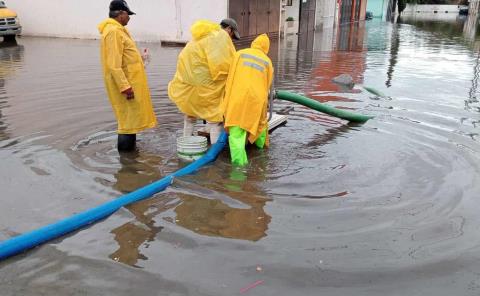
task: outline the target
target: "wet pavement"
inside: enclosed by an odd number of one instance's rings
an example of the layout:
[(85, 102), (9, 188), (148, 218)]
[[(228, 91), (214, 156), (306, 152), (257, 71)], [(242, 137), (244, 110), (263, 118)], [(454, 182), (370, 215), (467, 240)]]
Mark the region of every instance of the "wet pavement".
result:
[[(375, 21), (345, 27), (338, 32), (328, 31), (289, 37), (273, 46), (272, 56), (276, 64), (276, 88), (305, 94), (320, 101), (376, 117), (363, 125), (348, 123), (287, 102), (276, 102), (275, 110), (293, 106), (288, 123), (272, 133), (270, 150), (248, 149), (251, 164), (243, 171), (231, 167), (227, 151), (213, 164), (193, 175), (177, 179), (173, 186), (153, 198), (128, 207), (90, 227), (0, 263), (0, 295), (240, 295), (368, 295), (478, 295), (480, 291), (480, 200), (480, 166), (478, 82), (480, 70), (479, 46), (475, 20), (403, 18), (397, 25)], [(162, 48), (156, 44), (141, 44), (150, 48), (152, 59), (147, 71), (159, 127), (139, 135), (139, 152), (120, 156), (116, 150), (116, 124), (103, 87), (99, 61), (98, 41), (23, 37), (16, 46), (0, 45), (0, 202), (0, 241), (111, 200), (170, 173), (185, 165), (176, 158), (175, 140), (184, 120), (167, 97), (166, 86), (174, 72), (179, 48)], [(342, 88), (330, 80), (341, 73), (350, 74), (357, 85), (352, 89)], [(364, 87), (376, 88), (381, 96), (366, 91)]]

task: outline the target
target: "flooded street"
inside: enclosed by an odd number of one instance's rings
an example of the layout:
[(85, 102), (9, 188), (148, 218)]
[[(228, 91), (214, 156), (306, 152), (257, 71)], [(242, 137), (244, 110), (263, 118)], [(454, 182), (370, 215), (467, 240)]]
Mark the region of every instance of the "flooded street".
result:
[[(277, 89), (297, 92), (338, 107), (376, 117), (363, 125), (352, 124), (285, 101), (276, 101), (275, 110), (292, 107), (287, 124), (271, 133), (271, 147), (264, 151), (249, 149), (250, 166), (242, 170), (232, 168), (227, 150), (211, 165), (200, 170), (197, 174), (176, 179), (172, 187), (154, 197), (125, 208), (97, 224), (0, 263), (0, 295), (241, 295), (242, 289), (258, 284), (243, 295), (474, 295), (480, 294), (480, 162), (479, 123), (480, 37), (475, 34), (476, 26), (455, 17), (438, 20), (406, 18), (395, 24), (374, 21), (343, 27), (338, 31), (288, 37), (273, 48)], [(159, 127), (139, 135), (139, 153), (119, 155), (116, 149), (116, 122), (104, 90), (99, 57), (99, 41), (23, 37), (16, 46), (0, 45), (0, 241), (58, 220), (113, 199), (159, 179), (185, 165), (176, 157), (176, 138), (183, 125), (183, 117), (167, 97), (167, 84), (174, 74), (179, 48), (161, 48), (159, 44), (140, 44), (150, 48), (152, 59), (147, 71)], [(344, 89), (330, 80), (343, 72), (354, 77), (355, 89)], [(364, 87), (376, 89), (384, 95), (370, 94)]]

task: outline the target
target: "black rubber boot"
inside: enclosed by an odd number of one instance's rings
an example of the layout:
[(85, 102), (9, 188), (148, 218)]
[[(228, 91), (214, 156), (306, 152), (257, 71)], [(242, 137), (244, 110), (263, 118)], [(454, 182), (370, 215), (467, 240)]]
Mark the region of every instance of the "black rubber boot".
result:
[(118, 134), (118, 137), (117, 148), (119, 152), (131, 152), (135, 150), (136, 146), (136, 134)]

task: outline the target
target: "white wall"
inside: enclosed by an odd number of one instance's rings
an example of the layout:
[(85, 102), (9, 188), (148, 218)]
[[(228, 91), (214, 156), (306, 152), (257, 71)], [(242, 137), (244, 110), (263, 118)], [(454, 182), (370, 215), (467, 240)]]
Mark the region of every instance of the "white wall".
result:
[(407, 4), (405, 10), (401, 13), (404, 14), (427, 13), (434, 13), (435, 10), (439, 13), (445, 13), (445, 12), (457, 14), (459, 13), (459, 7), (456, 5), (425, 5)]
[(290, 33), (297, 33), (299, 29), (299, 25), (300, 5), (300, 0), (293, 0), (292, 2), (292, 6), (285, 6), (285, 15), (283, 20), (281, 21), (285, 22), (286, 18), (291, 17), (295, 18), (294, 19), (294, 23), (293, 28), (286, 29), (288, 28), (285, 24), (286, 31), (287, 29), (287, 34)]
[[(80, 38), (89, 38), (93, 39), (99, 37), (97, 26), (102, 20), (108, 17), (108, 7), (111, 0), (6, 0), (8, 6), (17, 12), (21, 21), (23, 35)], [(128, 27), (136, 41), (188, 41), (191, 36), (189, 30), (192, 23), (198, 19), (208, 19), (217, 22), (228, 15), (228, 0), (127, 0), (130, 7), (137, 15), (133, 15)]]
[(470, 0), (469, 3), (469, 9), (468, 14), (471, 15), (477, 15), (479, 11), (480, 1), (478, 0)]
[(316, 27), (320, 29), (332, 28), (334, 25), (336, 9), (336, 0), (317, 0), (316, 3)]

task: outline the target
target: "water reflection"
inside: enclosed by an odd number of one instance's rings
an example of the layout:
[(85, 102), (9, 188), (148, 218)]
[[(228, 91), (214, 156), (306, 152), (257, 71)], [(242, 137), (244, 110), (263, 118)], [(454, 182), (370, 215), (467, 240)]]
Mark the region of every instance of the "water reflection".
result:
[[(470, 14), (465, 22), (463, 31), (465, 36), (473, 45), (474, 59), (475, 57), (474, 65), (472, 83), (471, 87), (469, 91), (469, 98), (465, 102), (467, 110), (474, 110), (480, 113), (480, 109), (478, 97), (478, 91), (480, 75), (480, 42), (477, 38), (479, 33), (478, 26), (479, 26), (477, 14)], [(474, 123), (476, 127), (480, 121), (476, 121)]]
[[(329, 102), (333, 101), (346, 102), (356, 101), (346, 94), (361, 93), (361, 90), (332, 82), (334, 77), (343, 74), (351, 75), (355, 84), (363, 84), (363, 74), (366, 69), (366, 63), (367, 49), (365, 45), (366, 37), (366, 28), (364, 22), (341, 26), (337, 29), (329, 29), (318, 32), (305, 32), (296, 38), (291, 36), (287, 37), (284, 42), (284, 50), (281, 54), (281, 63), (276, 70), (276, 80), (281, 82), (283, 88), (304, 93), (309, 97), (322, 102)], [(307, 80), (304, 84), (296, 83)]]
[(480, 51), (478, 51), (476, 55), (475, 60), (473, 72), (473, 76), (470, 89), (468, 93), (469, 94), (469, 98), (465, 101), (466, 107), (467, 109), (472, 110), (474, 110), (473, 109), (480, 113), (480, 106), (474, 106), (479, 103), (478, 96), (477, 98), (480, 75)]
[[(461, 35), (453, 37), (412, 24), (368, 23), (368, 44), (358, 37), (335, 33), (316, 38), (313, 51), (298, 52), (296, 40), (286, 40), (276, 67), (277, 88), (290, 91), (309, 92), (322, 100), (331, 100), (337, 96), (353, 101), (335, 101), (335, 105), (374, 115), (375, 119), (357, 128), (337, 121), (326, 126), (318, 113), (297, 106), (290, 112), (288, 124), (272, 133), (271, 146), (267, 151), (250, 150), (251, 164), (245, 171), (233, 171), (226, 152), (213, 164), (193, 175), (180, 178), (166, 191), (120, 211), (102, 223), (60, 241), (1, 264), (0, 288), (3, 295), (69, 294), (63, 287), (93, 295), (101, 294), (107, 286), (118, 295), (147, 294), (160, 289), (166, 294), (188, 294), (229, 295), (261, 277), (266, 283), (251, 292), (270, 289), (280, 295), (343, 294), (388, 295), (394, 293), (432, 295), (473, 295), (480, 269), (474, 260), (478, 250), (480, 217), (478, 213), (479, 172), (478, 115), (472, 102), (465, 109), (465, 100), (477, 98), (478, 53), (459, 29), (451, 30)], [(101, 82), (97, 41), (33, 38), (21, 38), (25, 48), (25, 67), (11, 79), (4, 79), (11, 107), (2, 107), (2, 120), (8, 122), (10, 135), (20, 143), (13, 148), (2, 149), (3, 197), (1, 214), (5, 227), (17, 232), (50, 222), (57, 215), (62, 217), (100, 203), (99, 196), (106, 198), (131, 191), (176, 170), (179, 166), (174, 150), (175, 137), (170, 136), (183, 125), (178, 109), (167, 99), (166, 85), (174, 71), (177, 52), (152, 46), (153, 59), (149, 67), (149, 78), (160, 128), (142, 134), (140, 154), (120, 158), (114, 148), (114, 119)], [(387, 79), (391, 84), (387, 94), (393, 99), (372, 101), (368, 96), (339, 89), (323, 90), (330, 82), (329, 66), (353, 75), (355, 80), (385, 92)], [(25, 158), (53, 175), (22, 174), (30, 165)], [(31, 135), (41, 131), (50, 136), (41, 139), (49, 148), (40, 150)], [(144, 285), (131, 286), (132, 274), (140, 274)], [(144, 268), (132, 273), (131, 265)], [(256, 272), (257, 265), (262, 265), (264, 273)], [(279, 108), (292, 105), (279, 102)], [(57, 62), (51, 63), (52, 52)]]
[[(155, 225), (154, 217), (160, 213), (167, 210), (173, 206), (169, 204), (170, 198), (160, 199), (154, 198), (135, 203), (126, 207), (135, 217), (135, 221), (128, 222), (121, 226), (116, 228), (111, 231), (119, 246), (118, 250), (113, 253), (109, 256), (113, 260), (134, 266), (136, 265), (138, 260), (144, 260), (149, 259), (141, 253), (140, 248), (144, 243), (153, 241), (163, 227)], [(136, 152), (130, 153), (121, 153), (119, 158), (121, 167), (115, 175), (116, 182), (113, 187), (123, 193), (129, 193), (156, 180), (160, 179), (162, 175), (155, 165), (161, 163), (162, 159), (156, 155), (147, 155)]]
[[(351, 75), (355, 84), (362, 84), (366, 65), (367, 49), (365, 45), (366, 35), (365, 23), (353, 23), (338, 28), (335, 39), (331, 40), (331, 49), (327, 52), (315, 52), (315, 60), (318, 61), (313, 68), (310, 81), (305, 92), (308, 96), (322, 102), (338, 101), (343, 102), (350, 102), (355, 101), (351, 97), (343, 94), (360, 93), (361, 90), (334, 83), (332, 79), (342, 74), (346, 74)], [(326, 36), (335, 36), (328, 30), (324, 32)], [(324, 45), (318, 44), (316, 45), (323, 49), (328, 48)], [(322, 41), (328, 41), (323, 36)]]
[[(465, 107), (467, 110), (480, 112), (480, 106), (478, 106), (478, 84), (480, 76), (480, 46), (478, 25), (478, 16), (475, 14), (468, 15), (468, 17), (448, 14), (422, 14), (420, 15), (408, 15), (400, 17), (400, 23), (416, 25), (415, 27), (425, 31), (434, 33), (442, 37), (441, 42), (445, 44), (451, 42), (455, 42), (459, 44), (466, 44), (473, 49), (472, 56), (474, 60), (473, 65), (473, 75), (471, 81), (471, 86), (468, 92), (468, 99), (465, 100)], [(440, 40), (430, 39), (426, 42), (438, 44)], [(392, 45), (397, 46), (397, 42), (392, 37)], [(471, 121), (474, 125), (478, 125), (478, 121)], [(398, 48), (396, 48), (397, 53), (398, 55)], [(397, 31), (394, 28), (394, 33)]]
[(8, 106), (8, 95), (6, 89), (6, 80), (13, 75), (18, 67), (20, 67), (23, 62), (24, 50), (24, 45), (19, 45), (15, 42), (2, 42), (0, 45), (0, 141), (8, 139), (9, 137), (7, 130), (8, 129), (8, 125), (5, 120), (2, 110)]
[[(399, 19), (399, 24), (407, 24), (414, 25), (418, 29), (434, 33), (440, 36), (453, 38), (455, 39), (463, 34), (464, 30), (464, 26), (465, 18), (461, 16), (452, 14), (416, 14), (414, 15), (402, 15)], [(435, 40), (426, 40), (432, 43), (435, 43)]]
[[(145, 200), (126, 207), (128, 211), (134, 215), (135, 219), (124, 224), (111, 231), (119, 246), (117, 250), (109, 256), (113, 260), (137, 267), (138, 260), (145, 260), (149, 259), (140, 251), (154, 240), (165, 226), (158, 225), (158, 217), (162, 216), (164, 222), (171, 223), (202, 235), (256, 241), (266, 236), (266, 231), (271, 218), (264, 210), (264, 206), (269, 200), (265, 198), (265, 193), (256, 186), (256, 180), (266, 177), (256, 173), (253, 179), (248, 177), (251, 172), (233, 167), (226, 166), (224, 173), (230, 177), (228, 179), (211, 175), (218, 173), (217, 169), (211, 167), (204, 169), (207, 179), (221, 181), (220, 186), (206, 182), (197, 181), (200, 185), (179, 180), (180, 187), (158, 195), (154, 198)], [(116, 181), (113, 187), (123, 193), (127, 193), (164, 177), (157, 167), (163, 160), (158, 156), (139, 152), (120, 154), (121, 168), (114, 174)], [(255, 161), (255, 172), (265, 172), (266, 163), (265, 158), (260, 158)], [(173, 216), (166, 212), (173, 210)]]
[[(266, 164), (263, 158), (255, 158), (255, 174), (251, 171), (245, 171), (241, 169), (229, 166), (225, 169), (224, 173), (230, 178), (222, 180), (221, 187), (214, 186), (215, 191), (226, 195), (236, 201), (240, 202), (247, 206), (241, 208), (230, 205), (223, 201), (216, 199), (199, 198), (198, 196), (184, 194), (180, 196), (181, 202), (175, 209), (177, 225), (187, 228), (199, 234), (204, 235), (236, 239), (257, 241), (266, 236), (266, 231), (271, 220), (271, 216), (266, 213), (264, 209), (265, 204), (270, 200), (265, 197), (266, 193), (257, 186), (258, 181), (265, 178), (264, 173)], [(217, 173), (212, 170), (211, 173)]]
[(466, 20), (464, 24), (463, 31), (464, 35), (468, 40), (475, 41), (476, 36), (477, 38), (478, 19), (477, 15), (473, 14), (469, 14), (471, 15), (468, 15)]
[(385, 83), (386, 87), (391, 87), (392, 85), (392, 81), (394, 70), (398, 60), (398, 56), (400, 44), (400, 35), (398, 31), (398, 27), (394, 26), (392, 29), (392, 34), (390, 44), (390, 55), (388, 68), (387, 73), (387, 79)]

